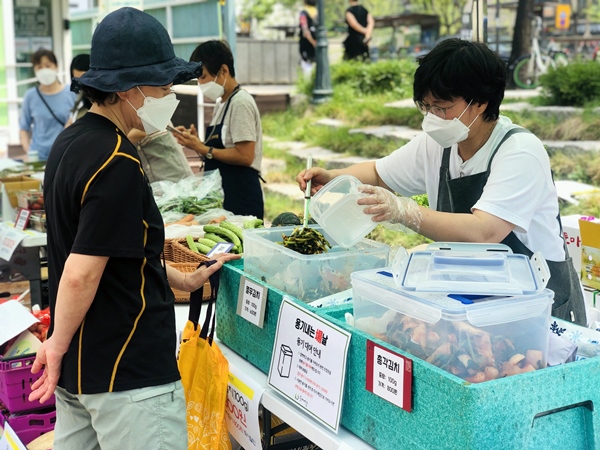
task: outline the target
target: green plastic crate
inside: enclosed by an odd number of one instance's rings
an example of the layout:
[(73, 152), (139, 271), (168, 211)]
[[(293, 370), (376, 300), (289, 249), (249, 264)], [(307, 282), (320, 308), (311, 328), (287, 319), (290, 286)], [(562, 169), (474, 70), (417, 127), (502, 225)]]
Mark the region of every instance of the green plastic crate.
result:
[[(320, 311), (323, 317), (352, 333), (347, 363), (346, 383), (341, 424), (380, 450), (405, 448), (418, 449), (444, 449), (497, 450), (518, 449), (538, 450), (559, 449), (600, 449), (600, 419), (597, 408), (600, 403), (600, 358), (593, 358), (527, 373), (476, 384), (469, 383), (453, 375), (346, 324), (343, 315), (353, 310), (345, 305)], [(366, 390), (366, 349), (368, 339), (378, 344), (413, 360), (413, 411), (409, 413)]]
[[(430, 450), (435, 449), (501, 450), (524, 449), (541, 450), (554, 449), (567, 450), (600, 449), (600, 418), (596, 409), (600, 403), (600, 358), (592, 358), (564, 365), (477, 384), (472, 384), (346, 324), (343, 315), (352, 311), (352, 306), (346, 305), (328, 308), (314, 308), (292, 297), (292, 300), (352, 333), (347, 361), (346, 378), (341, 424), (346, 428), (378, 449), (393, 450), (405, 448)], [(242, 261), (236, 261), (221, 268), (221, 285), (217, 302), (217, 335), (220, 340), (265, 373), (269, 371), (279, 311), (285, 293), (245, 273)], [(409, 413), (366, 390), (366, 351), (368, 339), (382, 346), (413, 360), (413, 411)], [(250, 280), (269, 288), (263, 329), (236, 315), (240, 276), (247, 276)]]

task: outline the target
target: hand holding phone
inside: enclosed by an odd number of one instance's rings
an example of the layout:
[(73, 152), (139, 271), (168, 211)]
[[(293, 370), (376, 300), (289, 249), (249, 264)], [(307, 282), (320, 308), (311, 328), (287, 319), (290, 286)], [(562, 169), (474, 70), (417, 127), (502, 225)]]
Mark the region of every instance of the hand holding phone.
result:
[(183, 135), (183, 132), (180, 130), (173, 127), (167, 124), (166, 129), (169, 131), (176, 133), (180, 135)]

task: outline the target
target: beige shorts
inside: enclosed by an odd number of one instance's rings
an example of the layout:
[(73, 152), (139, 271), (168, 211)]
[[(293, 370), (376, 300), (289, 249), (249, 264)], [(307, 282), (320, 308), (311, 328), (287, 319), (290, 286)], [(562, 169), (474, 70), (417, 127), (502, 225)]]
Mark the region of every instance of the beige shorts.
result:
[(185, 399), (181, 381), (164, 385), (111, 393), (74, 395), (57, 386), (56, 391), (56, 406), (57, 414), (53, 450), (187, 450), (188, 446), (187, 435)]

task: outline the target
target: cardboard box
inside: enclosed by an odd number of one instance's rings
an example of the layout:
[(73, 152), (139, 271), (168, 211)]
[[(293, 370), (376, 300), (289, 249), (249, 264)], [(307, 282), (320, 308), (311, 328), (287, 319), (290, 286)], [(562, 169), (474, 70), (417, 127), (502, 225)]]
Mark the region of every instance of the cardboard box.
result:
[[(4, 293), (5, 297), (0, 297), (0, 301), (4, 298), (11, 298), (15, 299), (21, 296), (25, 292), (30, 290), (30, 282), (27, 280), (24, 281), (0, 282), (0, 295)], [(31, 300), (30, 291), (19, 300), (22, 305), (29, 309), (31, 305)], [(6, 296), (7, 291), (10, 295)]]
[(15, 176), (17, 177), (0, 178), (0, 185), (2, 200), (2, 219), (5, 221), (12, 221), (16, 218), (15, 209), (18, 204), (17, 192), (32, 189), (41, 190), (41, 183), (39, 180), (25, 176)]
[(579, 225), (581, 233), (582, 246), (581, 265), (581, 279), (583, 285), (595, 289), (600, 289), (600, 219), (590, 217), (588, 221), (584, 219), (579, 220)]
[(582, 246), (581, 239), (581, 235), (579, 227), (579, 220), (581, 219), (581, 215), (570, 215), (561, 217), (561, 221), (563, 229), (563, 233), (566, 244), (574, 266), (577, 273), (581, 274), (581, 250)]

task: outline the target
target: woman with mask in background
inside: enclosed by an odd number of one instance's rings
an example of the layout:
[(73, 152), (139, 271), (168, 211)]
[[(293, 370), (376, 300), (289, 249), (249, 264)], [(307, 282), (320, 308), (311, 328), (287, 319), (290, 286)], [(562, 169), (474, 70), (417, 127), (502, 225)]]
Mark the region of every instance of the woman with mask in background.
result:
[(234, 61), (230, 48), (224, 41), (212, 40), (200, 44), (191, 55), (190, 62), (202, 62), (202, 74), (198, 81), (202, 92), (205, 98), (216, 103), (211, 123), (206, 130), (204, 142), (200, 141), (196, 128), (192, 123), (189, 130), (181, 126), (177, 127), (182, 133), (173, 133), (180, 144), (195, 151), (205, 159), (204, 171), (219, 169), (221, 175), (224, 194), (224, 209), (232, 212), (237, 215), (252, 215), (262, 219), (264, 215), (264, 204), (262, 190), (260, 184), (260, 173), (262, 157), (262, 130), (259, 110), (253, 97), (241, 88), (235, 77)]
[[(298, 175), (297, 180), (303, 191), (309, 179), (313, 193), (335, 177), (344, 174), (354, 175), (366, 185), (361, 188), (365, 196), (358, 201), (373, 221), (404, 225), (434, 241), (490, 243), (505, 243), (516, 253), (529, 256), (539, 251), (548, 262), (551, 276), (547, 287), (555, 292), (552, 315), (586, 326), (586, 313), (579, 279), (566, 248), (559, 218), (559, 207), (557, 193), (553, 182), (548, 154), (539, 138), (499, 114), (506, 82), (506, 64), (484, 44), (457, 39), (450, 39), (441, 43), (422, 59), (414, 75), (413, 94), (417, 108), (424, 116), (422, 127), (424, 131), (402, 147), (380, 160), (362, 163), (344, 169), (328, 170), (315, 167)], [(410, 196), (428, 194), (430, 208), (419, 206)]]
[(29, 89), (24, 96), (19, 124), (21, 145), (28, 156), (30, 160), (47, 160), (50, 150), (55, 139), (67, 124), (75, 101), (76, 94), (70, 91), (70, 87), (61, 83), (58, 79), (58, 64), (56, 56), (52, 51), (45, 49), (40, 49), (32, 55), (31, 61), (39, 85)]

